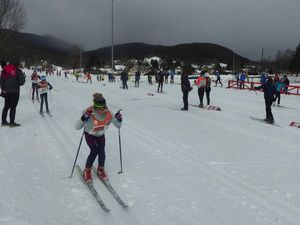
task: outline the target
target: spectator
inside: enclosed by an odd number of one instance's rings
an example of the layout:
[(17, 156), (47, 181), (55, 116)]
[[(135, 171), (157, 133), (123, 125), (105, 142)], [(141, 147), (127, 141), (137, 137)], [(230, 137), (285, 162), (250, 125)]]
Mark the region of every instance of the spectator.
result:
[(192, 89), (188, 76), (187, 71), (186, 72), (184, 67), (183, 70), (181, 77), (181, 89), (183, 93), (183, 103), (184, 105), (182, 109), (181, 107), (181, 110), (186, 111), (188, 110), (188, 94)]
[[(1, 62), (2, 69), (1, 73), (0, 82), (0, 86), (4, 96), (5, 100), (4, 107), (2, 111), (2, 121), (1, 125), (3, 126), (7, 126), (14, 127), (20, 126), (20, 124), (16, 123), (15, 120), (16, 112), (16, 108), (18, 104), (20, 93), (20, 86), (24, 85), (25, 81), (25, 75), (18, 66), (18, 62), (16, 59), (16, 62), (10, 63), (6, 65), (5, 66), (5, 62)], [(7, 116), (9, 110), (10, 123), (7, 122)]]
[(128, 73), (126, 69), (126, 68), (122, 71), (121, 75), (122, 87), (124, 90), (127, 89), (128, 89), (127, 80), (128, 82)]
[(136, 71), (135, 76), (135, 87), (139, 87), (140, 75), (140, 71)]

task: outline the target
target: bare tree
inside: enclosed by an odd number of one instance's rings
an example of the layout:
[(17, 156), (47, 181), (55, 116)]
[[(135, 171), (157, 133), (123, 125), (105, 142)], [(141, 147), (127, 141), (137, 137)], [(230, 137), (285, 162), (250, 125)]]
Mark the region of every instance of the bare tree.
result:
[(19, 0), (0, 0), (0, 50), (2, 49), (12, 32), (10, 31), (17, 31), (23, 28), (25, 24), (25, 12), (23, 7)]

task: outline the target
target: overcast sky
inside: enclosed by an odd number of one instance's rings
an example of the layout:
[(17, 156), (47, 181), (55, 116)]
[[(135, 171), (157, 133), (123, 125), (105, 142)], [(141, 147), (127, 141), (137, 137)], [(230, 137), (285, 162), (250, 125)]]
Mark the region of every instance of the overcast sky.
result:
[[(232, 49), (238, 54), (251, 59), (260, 59), (263, 47), (265, 55), (275, 55), (278, 50), (295, 49), (300, 41), (300, 0), (114, 0), (114, 40), (116, 44), (132, 42), (142, 42), (152, 44), (172, 45), (191, 42), (214, 43)], [(112, 0), (21, 0), (26, 10), (27, 23), (23, 32), (27, 32), (41, 35), (48, 34), (77, 45), (82, 45), (84, 49), (89, 50), (111, 45), (111, 10)]]

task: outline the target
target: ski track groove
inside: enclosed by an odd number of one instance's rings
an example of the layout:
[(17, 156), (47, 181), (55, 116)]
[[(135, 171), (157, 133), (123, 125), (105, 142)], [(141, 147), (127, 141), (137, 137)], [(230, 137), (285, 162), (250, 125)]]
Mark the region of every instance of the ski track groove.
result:
[[(23, 176), (17, 171), (19, 171), (14, 164), (15, 163), (10, 162), (9, 163), (14, 170), (16, 175), (17, 175), (17, 180), (20, 185), (25, 192), (28, 193), (25, 195), (30, 197), (28, 198), (32, 199), (31, 203), (32, 202), (36, 210), (34, 211), (39, 212), (40, 216), (41, 214), (44, 222), (46, 218), (47, 222), (52, 221), (47, 215), (48, 215), (44, 209), (43, 211), (43, 207), (40, 207), (37, 203), (35, 199), (36, 199), (33, 195), (32, 193), (27, 186), (26, 182), (23, 182)], [(32, 223), (31, 219), (25, 218), (24, 217), (24, 220), (29, 222)], [(41, 121), (42, 120), (38, 120), (38, 123), (42, 125), (40, 126), (43, 127)], [(23, 207), (26, 208), (26, 207), (27, 206)], [(25, 215), (23, 216), (25, 217)], [(40, 220), (39, 222), (41, 222)], [(30, 93), (31, 95), (31, 92)]]
[[(36, 186), (35, 188), (41, 191), (45, 194), (46, 194), (50, 197), (64, 209), (66, 208), (66, 207), (63, 202), (58, 201), (55, 196), (54, 196), (42, 188)], [(49, 122), (46, 118), (41, 116), (38, 114), (37, 117), (40, 117), (38, 121), (39, 124), (41, 124), (40, 127), (45, 127), (44, 121), (45, 122), (46, 122), (49, 128)], [(67, 215), (72, 218), (74, 214), (68, 211), (67, 210)], [(36, 105), (36, 103), (32, 103), (34, 108), (34, 109), (38, 110), (39, 106)], [(50, 133), (55, 135), (56, 137), (56, 132), (51, 128), (50, 127), (51, 131)], [(47, 221), (50, 222), (57, 224), (54, 220), (50, 220), (52, 221)], [(77, 218), (77, 220), (81, 220), (81, 218)], [(60, 140), (58, 144), (61, 145)], [(48, 131), (50, 130), (46, 129), (47, 132), (50, 132)], [(66, 156), (66, 153), (67, 152), (63, 151), (65, 154)], [(47, 115), (51, 120), (52, 118), (51, 116), (51, 118)], [(83, 219), (82, 222), (84, 223)], [(39, 114), (39, 111), (37, 111), (38, 112)], [(67, 156), (69, 156), (68, 154)], [(66, 211), (65, 212), (66, 214)]]
[[(284, 218), (287, 223), (290, 224), (298, 225), (300, 212), (296, 211), (287, 204), (281, 201), (276, 200), (276, 199), (268, 194), (258, 190), (246, 183), (233, 177), (233, 176), (229, 174), (216, 169), (208, 165), (203, 165), (201, 173), (206, 175), (209, 178), (243, 195), (247, 196), (249, 200), (252, 200), (264, 207), (270, 212), (273, 212), (275, 218), (279, 215)], [(182, 153), (181, 156), (185, 155), (186, 156), (190, 157), (185, 159), (187, 167), (193, 167), (190, 162), (192, 160), (196, 163), (202, 163), (201, 157), (199, 154), (195, 159), (195, 155), (191, 154), (185, 146), (183, 151), (175, 145), (171, 144), (160, 137), (150, 132), (148, 132), (143, 129), (138, 129), (138, 126), (134, 126), (134, 122), (127, 126), (133, 131), (139, 134), (144, 133), (146, 137), (151, 137), (153, 141), (152, 144), (156, 145), (160, 150), (162, 145), (158, 145), (157, 143), (164, 143), (165, 146), (168, 146), (168, 148), (164, 148), (164, 152), (168, 150), (168, 154), (173, 155), (174, 159), (178, 157), (178, 155), (168, 149), (176, 149)]]

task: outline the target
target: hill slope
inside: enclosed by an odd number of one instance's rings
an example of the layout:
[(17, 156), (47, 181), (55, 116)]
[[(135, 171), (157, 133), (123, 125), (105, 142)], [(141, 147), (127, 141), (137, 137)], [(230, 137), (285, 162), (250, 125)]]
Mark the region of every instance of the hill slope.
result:
[[(38, 61), (42, 59), (45, 60), (49, 60), (53, 63), (60, 64), (65, 64), (66, 58), (69, 54), (72, 48), (72, 45), (66, 42), (56, 38), (49, 35), (42, 36), (33, 34), (9, 31), (11, 33), (10, 37), (7, 42), (1, 56), (14, 56), (21, 57), (26, 60), (33, 61)], [(8, 31), (0, 30), (1, 33)]]
[[(195, 43), (181, 44), (173, 46), (151, 45), (143, 43), (128, 43), (114, 46), (114, 55), (116, 59), (122, 59), (135, 58), (137, 59), (155, 55), (156, 56), (162, 56), (169, 57), (177, 59), (184, 61), (196, 63), (216, 61), (231, 64), (233, 56), (233, 52), (229, 49), (219, 45), (207, 43)], [(97, 56), (101, 58), (108, 59), (111, 57), (111, 47), (106, 47), (84, 53), (88, 56), (93, 55)], [(236, 63), (244, 63), (250, 60), (239, 55), (235, 54), (235, 59)]]
[[(114, 59), (129, 59), (133, 58), (137, 59), (141, 59), (145, 57), (154, 56), (166, 57), (191, 63), (223, 62), (228, 64), (232, 64), (233, 52), (229, 49), (219, 45), (208, 43), (189, 43), (172, 46), (153, 45), (142, 43), (127, 43), (114, 46)], [(5, 49), (0, 56), (20, 56), (29, 61), (37, 61), (42, 59), (51, 61), (53, 63), (61, 65), (67, 63), (67, 57), (70, 56), (72, 49), (72, 45), (56, 38), (48, 35), (43, 36), (32, 34), (16, 32), (12, 32), (13, 34), (6, 44)], [(109, 61), (111, 56), (111, 47), (105, 47), (90, 51), (86, 51), (83, 55), (83, 61), (85, 61), (91, 56), (96, 56), (103, 60)], [(248, 59), (236, 54), (235, 55), (235, 64), (245, 63), (249, 61)], [(0, 34), (8, 31), (0, 30)]]

